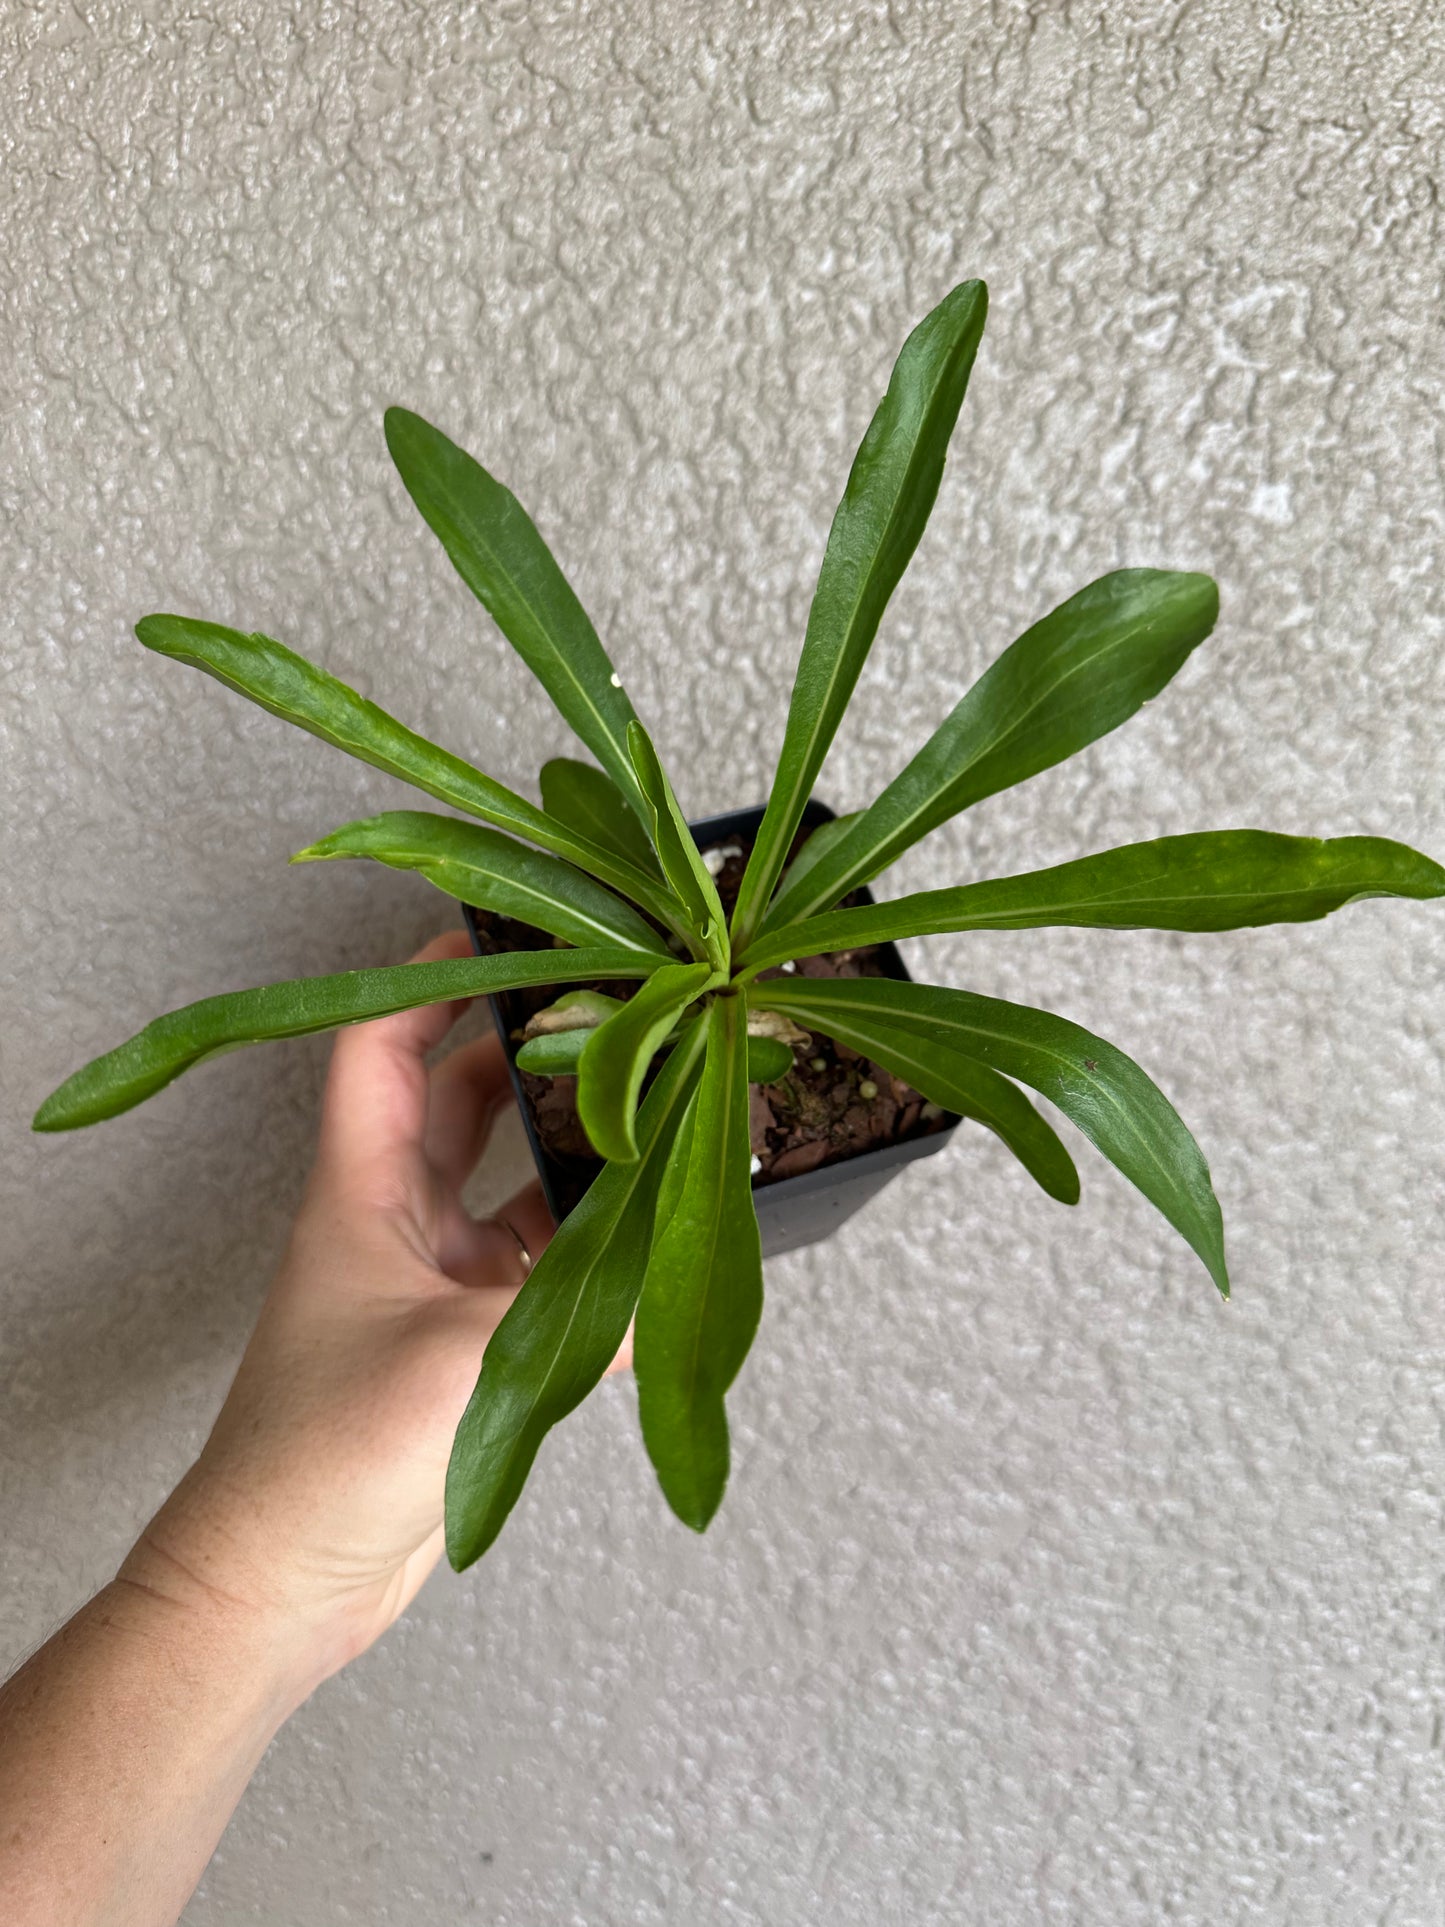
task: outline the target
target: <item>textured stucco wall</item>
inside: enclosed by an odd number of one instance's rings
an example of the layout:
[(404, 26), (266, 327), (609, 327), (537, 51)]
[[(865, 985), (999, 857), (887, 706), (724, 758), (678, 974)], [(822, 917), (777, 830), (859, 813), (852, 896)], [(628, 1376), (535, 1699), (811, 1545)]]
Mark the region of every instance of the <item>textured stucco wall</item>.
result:
[[(987, 804), (900, 865), (899, 888), (1012, 869), (1151, 834), (1227, 824), (1390, 833), (1445, 850), (1440, 383), (1445, 24), (1430, 0), (1078, 0), (1075, 5), (548, 0), (529, 5), (9, 3), (0, 16), (0, 549), (5, 859), (0, 1663), (18, 1656), (99, 1583), (206, 1432), (297, 1198), (325, 1053), (321, 1043), (226, 1059), (94, 1136), (32, 1142), (27, 1114), (60, 1075), (158, 1010), (215, 988), (401, 956), (446, 914), (422, 884), (357, 868), (287, 873), (292, 848), (402, 792), (134, 644), (128, 624), (157, 605), (246, 622), (290, 639), (520, 788), (555, 745), (544, 702), (449, 572), (388, 471), (378, 414), (404, 398), (461, 434), (521, 491), (564, 559), (697, 810), (762, 794), (828, 516), (897, 342), (952, 279), (985, 274), (994, 313), (937, 512), (827, 772), (835, 803), (863, 800), (1016, 629), (1095, 573), (1125, 561), (1212, 567), (1223, 585), (1222, 625), (1161, 701), (1080, 761)], [(833, 1248), (776, 1263), (763, 1335), (737, 1394), (735, 1488), (705, 1541), (675, 1525), (650, 1484), (627, 1383), (609, 1387), (554, 1441), (497, 1553), (463, 1580), (441, 1575), (381, 1649), (321, 1692), (275, 1744), (185, 1919), (221, 1923), (897, 1923), (1438, 1923), (1445, 1903), (1442, 1599), (1442, 921), (1423, 909), (1369, 904), (1323, 927), (1206, 939), (1061, 933), (933, 944), (938, 973), (1065, 1010), (1136, 1052), (1172, 1093), (1211, 1157), (1231, 1234), (1237, 1298), (1225, 1311), (1187, 1251), (1085, 1146), (1082, 1207), (1050, 1206), (979, 1132), (907, 1176)]]

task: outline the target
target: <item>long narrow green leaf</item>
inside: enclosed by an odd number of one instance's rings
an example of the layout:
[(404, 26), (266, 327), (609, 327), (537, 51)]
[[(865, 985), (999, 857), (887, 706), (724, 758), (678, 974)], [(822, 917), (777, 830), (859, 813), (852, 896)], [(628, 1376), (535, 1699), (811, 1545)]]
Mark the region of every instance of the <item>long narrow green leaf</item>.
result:
[(1036, 1089), (1061, 1109), (1182, 1235), (1205, 1264), (1222, 1295), (1229, 1296), (1221, 1216), (1203, 1155), (1171, 1104), (1135, 1062), (1105, 1040), (1051, 1013), (962, 991), (898, 981), (869, 979), (802, 980), (766, 979), (748, 990), (751, 1002), (784, 1011), (828, 1034), (830, 1022), (877, 1021), (984, 1063)]
[(1045, 869), (818, 916), (762, 934), (739, 964), (750, 973), (787, 960), (920, 935), (1065, 925), (1211, 932), (1266, 924), (1318, 919), (1350, 903), (1374, 897), (1438, 898), (1445, 894), (1445, 870), (1428, 857), (1390, 839), (1350, 836), (1324, 840), (1253, 830), (1232, 830), (1181, 835), (1120, 847)]
[(652, 1058), (688, 1004), (717, 978), (709, 963), (663, 965), (615, 1015), (590, 1032), (578, 1062), (577, 1109), (588, 1136), (600, 1157), (629, 1162), (639, 1155), (633, 1122), (641, 1084)]
[(387, 409), (384, 426), (388, 448), (406, 489), (461, 576), (542, 685), (561, 714), (627, 795), (640, 801), (626, 745), (626, 730), (635, 713), (586, 613), (537, 529), (515, 496), (468, 454), (419, 416), (401, 407)]
[(629, 726), (629, 749), (646, 803), (655, 848), (665, 876), (675, 895), (686, 905), (692, 927), (716, 968), (726, 969), (729, 960), (725, 918), (713, 878), (707, 870), (649, 736), (638, 722)]
[(779, 885), (779, 894), (800, 883), (832, 849), (836, 847), (849, 832), (861, 812), (854, 812), (832, 818), (816, 828), (784, 872)]
[(772, 794), (741, 886), (732, 924), (735, 947), (744, 948), (755, 931), (786, 860), (803, 810), (888, 604), (921, 536), (941, 481), (947, 450), (985, 323), (988, 298), (982, 281), (957, 286), (911, 333), (898, 358), (886, 392), (860, 445), (829, 537), (808, 621)]
[(976, 1121), (995, 1133), (1048, 1195), (1065, 1204), (1074, 1205), (1081, 1194), (1077, 1170), (1063, 1142), (1037, 1110), (1009, 1079), (980, 1061), (923, 1036), (890, 1025), (873, 1016), (831, 1010), (826, 1023), (817, 1025), (836, 1041), (862, 1053), (901, 1078), (924, 1097)]
[(450, 897), (530, 924), (575, 945), (607, 943), (642, 952), (666, 963), (674, 960), (663, 939), (630, 905), (576, 868), (486, 828), (430, 812), (388, 812), (346, 825), (293, 856), (294, 863), (365, 857), (396, 869), (416, 872)]
[(201, 1000), (158, 1018), (126, 1042), (77, 1071), (42, 1104), (32, 1123), (36, 1131), (62, 1131), (88, 1125), (129, 1110), (205, 1059), (248, 1045), (329, 1030), (426, 1004), (575, 979), (635, 978), (650, 972), (654, 963), (634, 950), (600, 947), (516, 953), (361, 970), (285, 982)]
[(637, 1161), (607, 1164), (566, 1218), (487, 1345), (479, 1380), (456, 1433), (446, 1483), (446, 1545), (451, 1564), (459, 1571), (480, 1557), (496, 1537), (519, 1495), (546, 1432), (575, 1408), (598, 1383), (623, 1342), (646, 1273), (659, 1185), (672, 1141), (694, 1088), (705, 1028), (697, 1022), (689, 1027), (659, 1073), (639, 1112)]
[(1219, 605), (1215, 585), (1206, 575), (1129, 569), (1105, 576), (1074, 595), (1018, 638), (984, 673), (904, 770), (857, 820), (852, 829), (800, 883), (778, 896), (765, 921), (769, 930), (813, 914), (878, 874), (912, 844), (960, 811), (1067, 758), (1122, 724), (1165, 685), (1214, 626)]
[(559, 822), (459, 758), (429, 742), (346, 685), (270, 638), (174, 615), (154, 614), (141, 619), (135, 634), (148, 649), (199, 668), (268, 711), (454, 807), (562, 856), (627, 895), (674, 928), (682, 910), (659, 880)]
[(761, 1316), (763, 1289), (760, 1237), (751, 1195), (746, 1014), (741, 997), (715, 998), (707, 1016), (707, 1054), (687, 1133), (685, 1168), (669, 1188), (674, 1207), (666, 1219), (660, 1211), (635, 1325), (634, 1360), (643, 1437), (667, 1500), (682, 1521), (701, 1532), (721, 1502), (729, 1469), (729, 1443), (724, 1396), (745, 1359)]
[(603, 770), (571, 758), (554, 758), (542, 766), (539, 776), (543, 807), (549, 815), (649, 874), (661, 874), (643, 821), (626, 796)]

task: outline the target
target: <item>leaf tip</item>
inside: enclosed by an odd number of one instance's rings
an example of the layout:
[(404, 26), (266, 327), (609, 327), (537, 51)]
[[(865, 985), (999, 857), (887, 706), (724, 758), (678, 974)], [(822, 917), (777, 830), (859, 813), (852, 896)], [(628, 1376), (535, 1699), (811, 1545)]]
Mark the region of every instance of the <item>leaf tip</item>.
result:
[(177, 619), (162, 613), (151, 613), (141, 618), (134, 626), (134, 633), (143, 646), (158, 653), (172, 654), (172, 641), (170, 627)]
[(617, 1129), (609, 1126), (595, 1126), (584, 1117), (583, 1122), (589, 1140), (598, 1156), (608, 1163), (634, 1164), (639, 1160), (640, 1152), (631, 1128), (621, 1128), (630, 1120), (621, 1120)]
[(715, 1493), (694, 1492), (686, 1494), (670, 1491), (664, 1485), (664, 1494), (674, 1515), (692, 1531), (700, 1536), (705, 1534), (719, 1508), (723, 1494), (721, 1485)]
[(71, 1089), (76, 1080), (73, 1076), (47, 1096), (35, 1113), (29, 1126), (33, 1133), (52, 1134), (76, 1129), (87, 1123), (97, 1121), (95, 1114), (86, 1115), (83, 1103), (78, 1105)]
[(412, 411), (402, 406), (394, 404), (387, 407), (383, 414), (383, 429), (389, 450), (394, 450), (395, 441), (405, 435), (422, 419)]

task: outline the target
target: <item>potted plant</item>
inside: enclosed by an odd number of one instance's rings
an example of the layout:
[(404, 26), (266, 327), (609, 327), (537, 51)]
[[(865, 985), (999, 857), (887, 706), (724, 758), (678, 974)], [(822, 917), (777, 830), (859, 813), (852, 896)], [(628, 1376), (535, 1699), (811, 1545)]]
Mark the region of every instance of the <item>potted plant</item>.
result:
[[(469, 909), (478, 957), (345, 973), (207, 999), (164, 1016), (69, 1078), (38, 1110), (35, 1129), (61, 1131), (117, 1115), (218, 1052), (465, 996), (526, 997), (501, 1011), (529, 1102), (554, 1089), (582, 1134), (560, 1228), (494, 1336), (455, 1442), (447, 1491), (447, 1551), (459, 1570), (486, 1551), (516, 1500), (543, 1436), (597, 1384), (634, 1318), (641, 1429), (669, 1503), (700, 1530), (720, 1502), (729, 1464), (724, 1399), (755, 1333), (763, 1299), (759, 1210), (824, 1189), (845, 1213), (850, 1182), (874, 1189), (897, 1158), (935, 1147), (958, 1116), (995, 1130), (1052, 1198), (1074, 1202), (1079, 1180), (1068, 1150), (1019, 1085), (1049, 1098), (1181, 1233), (1227, 1296), (1221, 1216), (1202, 1153), (1168, 1100), (1137, 1064), (1104, 1040), (1050, 1012), (908, 980), (891, 944), (915, 934), (1070, 925), (1210, 931), (1320, 917), (1364, 895), (1445, 895), (1445, 870), (1402, 844), (1374, 837), (1304, 838), (1248, 829), (1153, 839), (1050, 867), (874, 904), (864, 887), (918, 839), (973, 803), (1058, 763), (1122, 723), (1163, 687), (1215, 624), (1217, 590), (1204, 575), (1134, 568), (1104, 576), (1044, 617), (1005, 650), (868, 808), (835, 819), (812, 801), (815, 782), (884, 612), (925, 526), (984, 324), (986, 292), (977, 280), (957, 287), (910, 334), (858, 452), (826, 545), (767, 808), (691, 827), (593, 627), (521, 504), (467, 454), (411, 412), (390, 410), (385, 435), (403, 482), (452, 561), (597, 761), (548, 763), (537, 808), (269, 638), (175, 615), (148, 615), (136, 630), (146, 647), (198, 667), (275, 713), (411, 784), (464, 816), (395, 811), (347, 825), (300, 852), (298, 862), (360, 856), (421, 875)], [(769, 1170), (753, 1149), (761, 1094)]]

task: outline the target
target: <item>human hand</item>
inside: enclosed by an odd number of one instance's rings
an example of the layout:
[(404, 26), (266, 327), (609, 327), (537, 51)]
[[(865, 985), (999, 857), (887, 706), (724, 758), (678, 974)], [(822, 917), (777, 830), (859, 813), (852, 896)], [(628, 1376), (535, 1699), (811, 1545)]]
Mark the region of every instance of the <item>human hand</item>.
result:
[[(523, 1281), (551, 1233), (551, 1220), (538, 1185), (529, 1185), (491, 1219), (473, 1220), (460, 1196), (510, 1091), (500, 1040), (493, 1035), (459, 1048), (429, 1073), (425, 1060), (467, 1006), (456, 1003), (422, 1008), (339, 1032), (326, 1087), (317, 1159), (285, 1254), (227, 1400), (201, 1456), (122, 1567), (121, 1579), (172, 1596), (207, 1595), (279, 1629), (308, 1687), (369, 1645), (409, 1603), (441, 1553), (444, 1480), (453, 1434), (474, 1385), (486, 1344)], [(465, 955), (466, 939), (458, 932), (428, 944), (416, 961)]]

